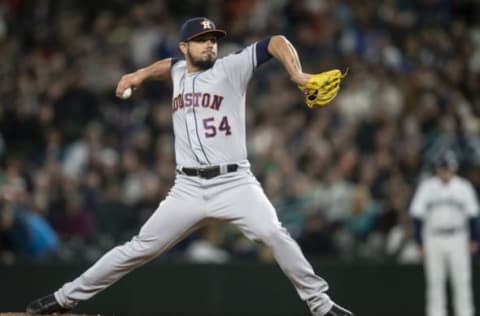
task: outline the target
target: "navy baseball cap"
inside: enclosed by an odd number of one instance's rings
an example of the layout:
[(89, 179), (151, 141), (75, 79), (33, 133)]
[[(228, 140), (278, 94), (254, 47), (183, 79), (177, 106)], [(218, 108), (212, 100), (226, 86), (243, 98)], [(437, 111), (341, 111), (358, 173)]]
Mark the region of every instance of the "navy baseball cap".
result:
[(214, 34), (218, 40), (226, 36), (226, 31), (221, 29), (217, 29), (214, 22), (208, 18), (202, 17), (196, 17), (185, 21), (181, 28), (180, 33), (180, 42), (186, 42), (195, 38), (202, 35), (210, 33)]
[(448, 151), (443, 153), (435, 160), (434, 164), (435, 168), (440, 168), (447, 169), (452, 171), (456, 171), (458, 167), (458, 161), (454, 152), (452, 151)]

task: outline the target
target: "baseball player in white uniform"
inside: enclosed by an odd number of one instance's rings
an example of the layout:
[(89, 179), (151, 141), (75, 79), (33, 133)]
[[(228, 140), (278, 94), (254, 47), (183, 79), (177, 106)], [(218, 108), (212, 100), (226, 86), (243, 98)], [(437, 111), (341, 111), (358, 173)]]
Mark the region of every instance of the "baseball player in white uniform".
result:
[(313, 316), (349, 316), (353, 314), (334, 303), (326, 293), (328, 286), (324, 279), (316, 275), (296, 243), (279, 221), (274, 208), (265, 195), (259, 183), (250, 171), (250, 165), (247, 159), (245, 120), (245, 101), (247, 84), (257, 68), (273, 56), (282, 63), (295, 83), (304, 84), (312, 75), (302, 72), (296, 51), (284, 36), (273, 36), (253, 44), (236, 53), (217, 60), (217, 40), (225, 36), (225, 31), (218, 29), (211, 20), (201, 17), (188, 20), (182, 26), (179, 47), (185, 59), (181, 60), (173, 58), (161, 60), (147, 67), (122, 77), (117, 86), (116, 95), (122, 97), (129, 88), (135, 89), (147, 79), (172, 79), (173, 85), (172, 109), (177, 176), (170, 192), (132, 240), (109, 251), (82, 275), (58, 289), (55, 293), (32, 302), (27, 308), (27, 313), (38, 314), (68, 311), (114, 283), (126, 274), (163, 253), (209, 218), (225, 220), (235, 224), (248, 238), (261, 241), (270, 247), (278, 264), (293, 284), (302, 300), (306, 302)]
[(426, 303), (426, 316), (447, 316), (446, 278), (450, 277), (453, 290), (453, 305), (456, 316), (474, 316), (474, 311), (471, 278), (471, 252), (476, 251), (476, 220), (478, 216), (479, 207), (473, 186), (466, 180), (455, 174), (457, 163), (454, 153), (450, 151), (441, 156), (435, 163), (435, 176), (424, 180), (417, 189), (411, 204), (410, 212), (416, 224), (416, 238), (422, 250), (424, 257), (427, 290)]

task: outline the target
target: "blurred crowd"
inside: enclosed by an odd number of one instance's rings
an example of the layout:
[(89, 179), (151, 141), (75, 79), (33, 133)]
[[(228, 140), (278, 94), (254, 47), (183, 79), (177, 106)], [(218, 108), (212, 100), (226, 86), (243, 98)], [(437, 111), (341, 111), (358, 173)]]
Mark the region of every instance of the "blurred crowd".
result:
[[(131, 238), (166, 195), (176, 176), (170, 106), (171, 86), (164, 82), (148, 82), (127, 101), (114, 98), (114, 89), (121, 76), (163, 58), (177, 55), (178, 30), (184, 19), (194, 16), (208, 16), (228, 32), (227, 38), (219, 43), (220, 55), (225, 55), (253, 42), (275, 34), (285, 34), (298, 50), (304, 71), (313, 73), (334, 68), (350, 71), (335, 101), (326, 108), (311, 110), (305, 106), (301, 94), (278, 62), (273, 61), (261, 66), (251, 82), (247, 99), (247, 124), (249, 156), (254, 171), (277, 210), (281, 220), (308, 256), (321, 256), (349, 261), (360, 260), (418, 262), (418, 251), (413, 242), (408, 209), (415, 186), (429, 171), (428, 165), (435, 155), (447, 148), (454, 149), (460, 160), (460, 173), (472, 181), (478, 193), (480, 189), (480, 7), (479, 1), (429, 0), (406, 1), (306, 0), (225, 0), (197, 1), (149, 0), (143, 1), (5, 0), (0, 3), (0, 125), (0, 263), (95, 260), (108, 249)], [(268, 249), (248, 241), (234, 227), (212, 222), (169, 251), (162, 259), (220, 263), (242, 258), (272, 259)]]

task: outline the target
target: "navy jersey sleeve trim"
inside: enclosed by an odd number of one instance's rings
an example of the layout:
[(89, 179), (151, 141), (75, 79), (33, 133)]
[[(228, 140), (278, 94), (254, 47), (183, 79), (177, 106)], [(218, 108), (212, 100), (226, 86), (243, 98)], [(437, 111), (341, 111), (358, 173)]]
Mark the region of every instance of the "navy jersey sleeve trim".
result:
[(257, 63), (257, 67), (266, 62), (270, 59), (272, 58), (272, 56), (268, 51), (268, 46), (270, 41), (270, 37), (267, 38), (262, 40), (258, 42), (257, 42), (255, 50)]
[(171, 67), (173, 67), (177, 62), (181, 60), (182, 59), (174, 57), (172, 58), (171, 59)]

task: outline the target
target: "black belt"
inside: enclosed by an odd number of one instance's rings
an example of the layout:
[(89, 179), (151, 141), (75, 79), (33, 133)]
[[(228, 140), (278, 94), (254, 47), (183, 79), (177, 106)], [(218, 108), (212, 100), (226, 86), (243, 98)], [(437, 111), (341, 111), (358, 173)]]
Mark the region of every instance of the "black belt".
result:
[[(222, 174), (221, 166), (209, 166), (211, 167), (197, 168), (187, 168), (185, 167), (180, 170), (179, 171), (184, 174), (190, 176), (197, 176), (202, 178), (209, 179), (216, 177)], [(237, 171), (239, 167), (237, 164), (230, 164), (226, 166), (226, 172), (222, 172), (224, 173), (228, 173)]]
[(462, 228), (438, 228), (432, 230), (432, 233), (436, 235), (450, 235), (462, 232), (465, 230)]

